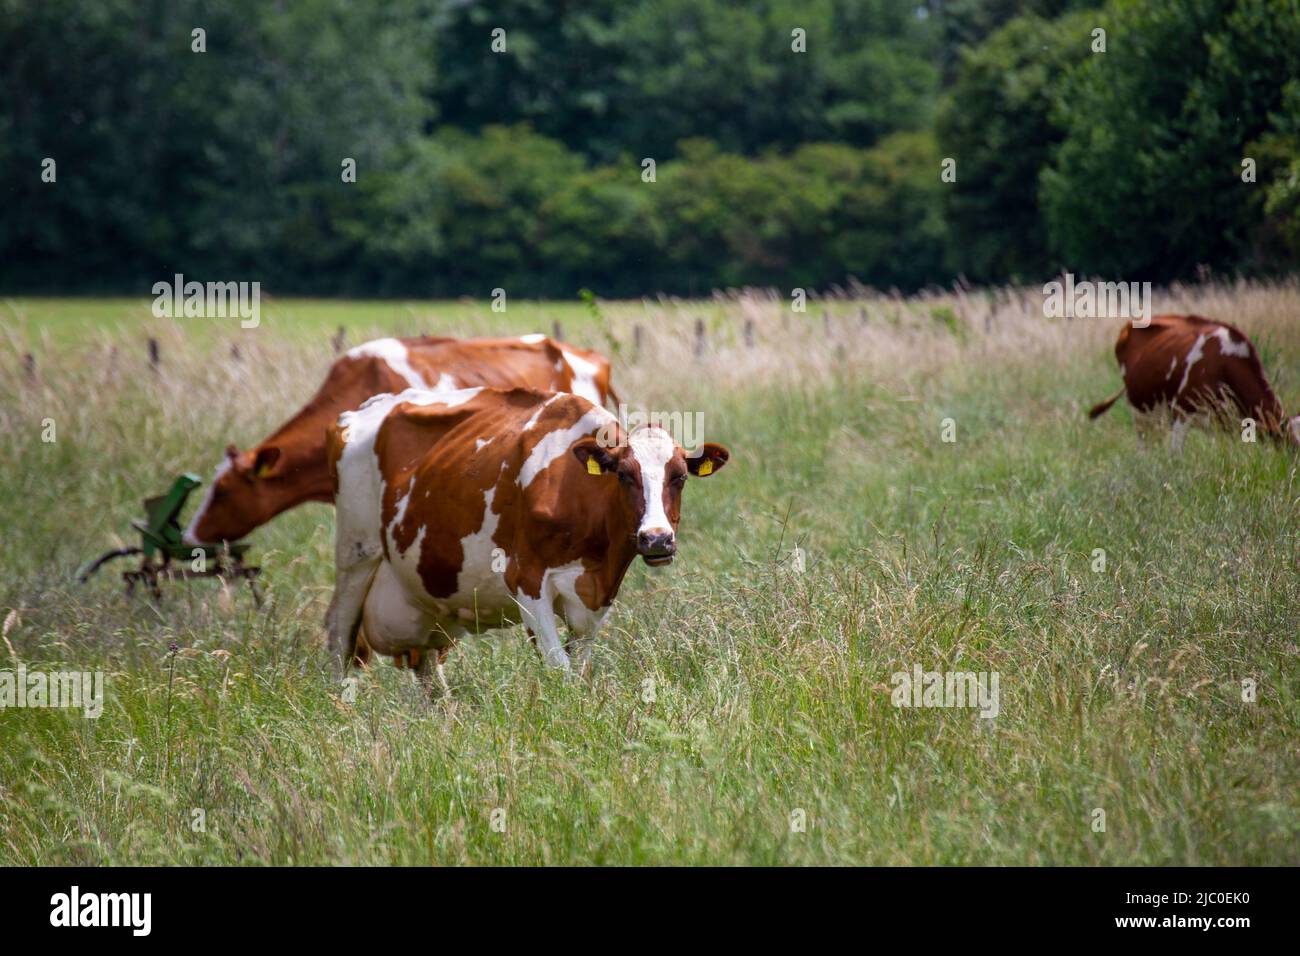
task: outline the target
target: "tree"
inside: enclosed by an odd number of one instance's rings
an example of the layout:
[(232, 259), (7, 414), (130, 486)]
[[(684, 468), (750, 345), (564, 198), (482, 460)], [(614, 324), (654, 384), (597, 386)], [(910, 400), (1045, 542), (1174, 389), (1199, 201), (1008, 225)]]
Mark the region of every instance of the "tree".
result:
[(956, 161), (957, 179), (943, 190), (951, 263), (954, 269), (979, 282), (1037, 278), (1055, 270), (1039, 205), (1039, 175), (1064, 135), (1050, 118), (1062, 81), (1070, 67), (1091, 56), (1092, 30), (1104, 23), (1097, 12), (1075, 12), (1052, 21), (1030, 14), (1012, 20), (976, 47), (965, 52), (936, 124), (942, 153)]
[[(1111, 17), (1107, 53), (1090, 57), (1066, 75), (1053, 116), (1066, 134), (1042, 180), (1044, 212), (1053, 245), (1073, 271), (1157, 281), (1188, 275), (1200, 264), (1240, 265), (1246, 263), (1261, 221), (1268, 189), (1242, 181), (1242, 161), (1251, 145), (1277, 129), (1276, 114), (1285, 109), (1284, 82), (1300, 74), (1300, 5), (1262, 0), (1117, 0), (1107, 9)], [(1268, 169), (1269, 182), (1286, 173)]]

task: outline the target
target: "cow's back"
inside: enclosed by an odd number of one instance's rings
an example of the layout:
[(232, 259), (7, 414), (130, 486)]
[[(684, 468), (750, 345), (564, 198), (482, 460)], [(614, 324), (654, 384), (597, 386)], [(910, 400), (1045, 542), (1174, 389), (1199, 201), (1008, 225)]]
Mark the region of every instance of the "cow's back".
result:
[(403, 339), (411, 367), (424, 378), (426, 387), (439, 388), (486, 387), (504, 389), (518, 388), (570, 392), (581, 395), (596, 404), (604, 404), (610, 389), (609, 361), (597, 353), (585, 352), (541, 335), (460, 340), (431, 337)]

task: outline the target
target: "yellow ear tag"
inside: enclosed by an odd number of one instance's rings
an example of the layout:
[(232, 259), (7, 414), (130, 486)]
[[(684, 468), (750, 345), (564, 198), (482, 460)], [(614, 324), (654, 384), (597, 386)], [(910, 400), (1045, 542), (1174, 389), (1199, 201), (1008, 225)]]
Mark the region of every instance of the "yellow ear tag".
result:
[(273, 471), (273, 465), (267, 464), (269, 465), (264, 465), (259, 468), (256, 473), (256, 477), (261, 478), (267, 477)]
[(698, 467), (697, 471), (697, 475), (702, 477), (710, 475), (713, 470), (713, 463), (711, 458), (705, 458)]
[(586, 461), (587, 469), (588, 473), (595, 476), (599, 476), (602, 472), (600, 466), (594, 457), (588, 457)]

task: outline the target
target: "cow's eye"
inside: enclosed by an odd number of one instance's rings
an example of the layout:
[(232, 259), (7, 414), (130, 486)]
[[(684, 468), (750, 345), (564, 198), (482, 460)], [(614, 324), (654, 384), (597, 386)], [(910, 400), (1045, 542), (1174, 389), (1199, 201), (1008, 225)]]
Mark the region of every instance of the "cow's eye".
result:
[(685, 483), (687, 477), (685, 473), (677, 475), (671, 479), (671, 486), (681, 488)]
[(630, 472), (620, 471), (618, 474), (619, 481), (626, 485), (631, 485), (633, 482), (633, 477)]

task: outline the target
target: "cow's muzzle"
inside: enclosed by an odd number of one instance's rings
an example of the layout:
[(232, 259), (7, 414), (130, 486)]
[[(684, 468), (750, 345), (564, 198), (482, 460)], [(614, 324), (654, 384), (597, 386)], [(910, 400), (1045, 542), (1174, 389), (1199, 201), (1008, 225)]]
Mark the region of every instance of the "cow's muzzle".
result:
[(675, 554), (675, 536), (672, 531), (652, 529), (638, 532), (637, 541), (638, 552), (642, 557), (646, 564), (657, 567), (671, 563)]

